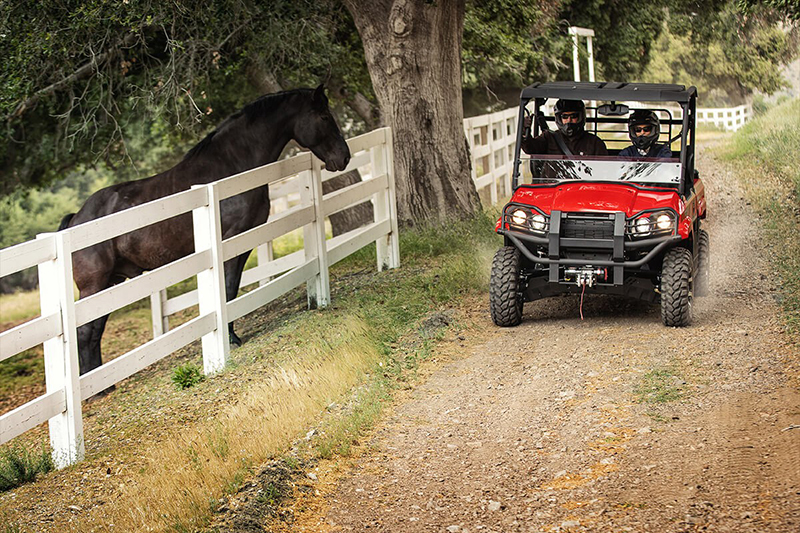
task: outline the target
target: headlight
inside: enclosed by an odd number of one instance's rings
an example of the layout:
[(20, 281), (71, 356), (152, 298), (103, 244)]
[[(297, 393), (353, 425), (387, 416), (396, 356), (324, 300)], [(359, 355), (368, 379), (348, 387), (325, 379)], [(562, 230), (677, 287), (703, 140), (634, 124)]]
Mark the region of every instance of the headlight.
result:
[(662, 214), (657, 217), (656, 224), (657, 228), (661, 230), (667, 230), (672, 228), (673, 224), (672, 219), (668, 214)]
[(546, 224), (546, 218), (541, 214), (537, 214), (532, 217), (531, 226), (533, 230), (538, 231), (544, 231)]
[(518, 209), (512, 213), (512, 222), (517, 225), (524, 226), (527, 222), (527, 214), (523, 209)]
[(635, 229), (636, 234), (643, 234), (651, 232), (651, 220), (647, 217), (641, 217), (636, 220)]

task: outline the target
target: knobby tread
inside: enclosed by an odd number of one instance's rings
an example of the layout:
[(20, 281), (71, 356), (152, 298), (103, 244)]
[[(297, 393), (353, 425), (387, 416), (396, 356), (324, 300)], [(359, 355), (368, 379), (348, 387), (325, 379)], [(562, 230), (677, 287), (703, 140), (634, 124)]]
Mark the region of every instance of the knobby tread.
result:
[(692, 319), (692, 268), (693, 264), (691, 252), (684, 248), (673, 248), (666, 255), (663, 262), (661, 278), (661, 311), (663, 323), (667, 326), (678, 327), (688, 326)]
[(497, 251), (493, 260), (490, 281), (490, 310), (492, 318), (495, 324), (502, 327), (510, 327), (519, 325), (522, 319), (523, 299), (520, 290), (520, 267), (521, 263), (520, 252), (515, 247), (505, 246)]
[(694, 282), (694, 295), (702, 297), (708, 295), (710, 291), (710, 241), (708, 233), (704, 230), (699, 230), (698, 235), (698, 241), (697, 270)]

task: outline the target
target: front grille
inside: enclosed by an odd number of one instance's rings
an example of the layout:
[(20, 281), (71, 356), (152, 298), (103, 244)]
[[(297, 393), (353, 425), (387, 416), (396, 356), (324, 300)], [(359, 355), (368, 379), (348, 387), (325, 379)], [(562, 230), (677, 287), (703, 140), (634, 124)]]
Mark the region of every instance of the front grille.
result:
[(569, 215), (562, 220), (561, 236), (567, 238), (590, 239), (613, 239), (614, 225), (614, 221), (605, 217), (601, 218), (597, 216), (587, 217)]

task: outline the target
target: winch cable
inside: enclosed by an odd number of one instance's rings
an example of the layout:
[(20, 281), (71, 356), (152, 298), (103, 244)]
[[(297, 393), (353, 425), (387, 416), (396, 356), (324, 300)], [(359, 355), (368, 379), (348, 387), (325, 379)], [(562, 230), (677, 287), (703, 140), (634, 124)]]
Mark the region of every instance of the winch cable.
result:
[(584, 318), (582, 310), (583, 303), (585, 290), (586, 284), (582, 284), (582, 289), (580, 303), (579, 310), (581, 319), (583, 322)]

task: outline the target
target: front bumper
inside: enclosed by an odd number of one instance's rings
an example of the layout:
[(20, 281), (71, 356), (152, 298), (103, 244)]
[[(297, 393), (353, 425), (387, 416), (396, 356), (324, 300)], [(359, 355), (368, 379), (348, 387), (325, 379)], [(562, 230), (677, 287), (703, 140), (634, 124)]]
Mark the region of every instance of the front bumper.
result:
[[(577, 266), (608, 267), (612, 268), (612, 285), (622, 285), (624, 281), (624, 269), (637, 269), (648, 263), (666, 248), (681, 241), (682, 237), (674, 232), (670, 235), (632, 241), (626, 239), (626, 218), (623, 212), (613, 213), (613, 235), (609, 238), (576, 238), (562, 236), (562, 221), (566, 214), (559, 211), (552, 211), (550, 215), (549, 230), (546, 236), (541, 237), (501, 227), (496, 231), (515, 245), (528, 260), (549, 267), (549, 282), (556, 283), (560, 281), (560, 267)], [(587, 259), (562, 257), (562, 251), (575, 249), (596, 251), (610, 255), (610, 259)], [(644, 255), (634, 260), (626, 260), (625, 251), (649, 249)], [(546, 247), (546, 256), (536, 256), (525, 243)]]

